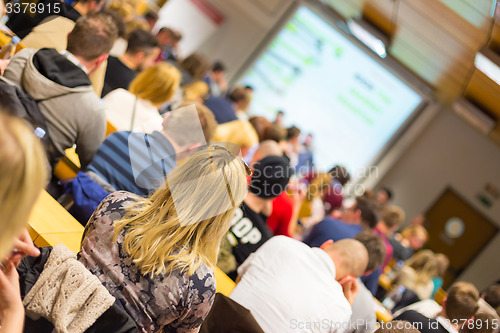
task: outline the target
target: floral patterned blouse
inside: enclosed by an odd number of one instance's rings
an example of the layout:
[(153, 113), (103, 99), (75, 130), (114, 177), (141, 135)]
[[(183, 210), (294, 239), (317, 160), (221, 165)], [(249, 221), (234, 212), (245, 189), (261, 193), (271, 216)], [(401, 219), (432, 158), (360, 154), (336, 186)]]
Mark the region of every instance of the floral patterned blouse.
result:
[(124, 307), (127, 312), (136, 322), (139, 329), (143, 332), (198, 332), (203, 321), (210, 309), (214, 300), (216, 284), (213, 271), (208, 265), (204, 264), (191, 276), (176, 270), (170, 275), (156, 275), (152, 278), (148, 275), (142, 275), (139, 268), (135, 266), (127, 252), (123, 249), (124, 231), (119, 234), (116, 241), (113, 241), (114, 229), (114, 222), (121, 219), (125, 215), (127, 207), (134, 203), (134, 195), (127, 192), (120, 191), (111, 194), (103, 200), (87, 224), (81, 250), (78, 256), (79, 260), (97, 277), (108, 290)]

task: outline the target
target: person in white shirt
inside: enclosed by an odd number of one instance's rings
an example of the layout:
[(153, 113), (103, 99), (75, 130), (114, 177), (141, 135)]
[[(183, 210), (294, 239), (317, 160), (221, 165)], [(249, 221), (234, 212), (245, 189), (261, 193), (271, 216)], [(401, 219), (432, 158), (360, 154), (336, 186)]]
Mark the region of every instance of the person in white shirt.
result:
[(107, 120), (114, 126), (117, 131), (129, 131), (140, 132), (148, 134), (153, 132), (162, 130), (163, 117), (159, 113), (159, 107), (169, 101), (179, 86), (181, 76), (179, 71), (172, 65), (163, 62), (155, 65), (141, 72), (131, 83), (128, 91), (120, 88), (112, 91), (103, 98), (105, 104)]
[(351, 315), (351, 305), (358, 291), (358, 286), (355, 279), (364, 273), (368, 262), (368, 253), (364, 245), (357, 240), (345, 239), (335, 243), (327, 242), (320, 248), (311, 248), (302, 242), (283, 236), (277, 236), (270, 239), (246, 260), (238, 269), (240, 280), (229, 297), (249, 309), (259, 324), (265, 332), (333, 332), (345, 330)]

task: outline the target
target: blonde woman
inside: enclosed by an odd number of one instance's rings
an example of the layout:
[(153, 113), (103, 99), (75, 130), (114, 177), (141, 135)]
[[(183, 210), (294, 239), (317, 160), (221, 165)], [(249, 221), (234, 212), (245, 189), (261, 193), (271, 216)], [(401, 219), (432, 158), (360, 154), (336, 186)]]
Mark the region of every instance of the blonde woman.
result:
[(399, 273), (396, 278), (396, 284), (401, 285), (408, 289), (414, 291), (421, 300), (429, 299), (432, 295), (434, 285), (432, 281), (433, 277), (435, 277), (437, 273), (438, 265), (435, 254), (430, 250), (420, 250), (407, 261)]
[(170, 100), (174, 93), (178, 88), (181, 77), (180, 72), (173, 66), (166, 63), (159, 63), (141, 72), (131, 83), (128, 91), (120, 88), (112, 91), (103, 98), (106, 108), (106, 116), (108, 121), (119, 131), (127, 130), (151, 134), (154, 131), (161, 131), (163, 119), (158, 110), (158, 108)]
[(88, 223), (79, 256), (81, 261), (123, 305), (125, 309), (135, 320), (142, 332), (174, 331), (179, 332), (197, 332), (210, 309), (215, 295), (215, 279), (211, 266), (215, 264), (222, 238), (228, 232), (235, 209), (240, 205), (246, 193), (246, 178), (249, 174), (249, 168), (238, 158), (227, 150), (219, 147), (197, 152), (168, 176), (164, 188), (160, 188), (149, 198), (144, 198), (125, 192), (116, 192), (104, 199)]
[[(0, 310), (1, 332), (22, 332), (24, 317), (24, 310), (20, 296), (18, 276), (15, 267), (23, 256), (28, 255), (36, 256), (40, 253), (33, 245), (26, 230), (28, 216), (46, 181), (46, 158), (39, 140), (33, 133), (20, 119), (12, 117), (0, 112), (0, 210), (2, 214), (0, 221), (0, 261), (4, 262), (5, 269), (0, 271)], [(15, 254), (10, 254), (15, 246)]]
[(235, 120), (218, 125), (213, 138), (213, 142), (230, 142), (236, 144), (240, 147), (243, 156), (245, 156), (252, 146), (256, 145), (259, 141), (257, 133), (249, 121)]

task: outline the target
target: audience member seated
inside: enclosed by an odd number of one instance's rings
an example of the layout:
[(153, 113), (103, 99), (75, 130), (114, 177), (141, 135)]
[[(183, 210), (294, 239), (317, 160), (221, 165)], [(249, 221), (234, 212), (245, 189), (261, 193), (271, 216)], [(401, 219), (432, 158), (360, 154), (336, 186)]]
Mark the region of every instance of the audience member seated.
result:
[(207, 84), (209, 88), (209, 95), (215, 97), (224, 96), (227, 91), (227, 82), (225, 78), (225, 67), (222, 63), (217, 61), (213, 64), (212, 68), (208, 73), (204, 79)]
[(465, 324), (476, 312), (478, 308), (479, 293), (475, 287), (471, 284), (466, 282), (456, 282), (449, 288), (447, 297), (443, 302), (442, 307), (432, 300), (425, 300), (411, 305), (401, 310), (395, 314), (395, 320), (406, 320), (410, 322), (423, 333), (437, 332), (442, 333), (456, 333), (461, 330), (461, 326)]
[(376, 194), (376, 198), (377, 204), (378, 204), (380, 209), (382, 209), (386, 207), (392, 199), (393, 197), (392, 191), (388, 188), (384, 187), (379, 190), (378, 190)]
[(21, 88), (34, 99), (39, 101), (38, 105), (47, 123), (50, 140), (48, 150), (49, 163), (54, 166), (64, 154), (65, 149), (69, 148), (76, 144), (76, 150), (83, 168), (87, 166), (105, 136), (106, 126), (104, 107), (92, 87), (88, 75), (98, 68), (101, 63), (107, 59), (109, 51), (117, 35), (116, 25), (109, 15), (99, 13), (81, 17), (76, 23), (74, 28), (68, 36), (68, 45), (66, 50), (60, 53), (53, 49), (23, 49), (13, 57), (6, 69), (3, 78)]
[(182, 35), (179, 31), (166, 27), (162, 27), (158, 32), (156, 36), (161, 49), (161, 51), (158, 57), (157, 61), (177, 61), (178, 57), (178, 43), (182, 40)]
[[(45, 23), (51, 24), (52, 29), (46, 30), (44, 34), (36, 34), (40, 40), (37, 42), (44, 42), (43, 39), (50, 39), (55, 36), (64, 38), (63, 43), (65, 43), (67, 34), (72, 30), (74, 23), (82, 16), (99, 11), (104, 3), (104, 0), (82, 0), (73, 2), (73, 6), (69, 6), (65, 2), (61, 2), (57, 0), (43, 0), (36, 3), (38, 4), (43, 3), (45, 8), (49, 8), (54, 10), (48, 10), (38, 11), (34, 13), (23, 11), (11, 11), (9, 14), (9, 19), (6, 24), (16, 35), (22, 39), (29, 35), (33, 28)], [(25, 46), (35, 48), (41, 48), (36, 45), (29, 45), (30, 41), (36, 42), (35, 38), (31, 38), (23, 40)], [(70, 27), (68, 31), (65, 29), (66, 25)], [(28, 40), (28, 44), (25, 45), (24, 42)], [(60, 30), (62, 27), (64, 30)]]
[(280, 143), (284, 152), (290, 161), (290, 166), (295, 169), (298, 162), (299, 146), (299, 138), (301, 130), (295, 126), (287, 128), (287, 136), (286, 140), (285, 140)]
[(355, 278), (364, 274), (368, 261), (368, 254), (364, 244), (350, 238), (331, 244), (327, 244), (321, 248), (312, 248), (296, 240), (282, 236), (276, 236), (268, 241), (239, 267), (238, 272), (241, 279), (229, 297), (249, 309), (259, 324), (265, 332), (288, 332), (295, 327), (300, 331), (331, 332), (347, 324), (351, 315), (351, 306), (358, 292), (358, 286)]
[(403, 210), (399, 207), (395, 206), (386, 206), (381, 212), (381, 220), (377, 224), (377, 225), (374, 229), (375, 232), (381, 236), (384, 241), (386, 245), (386, 258), (382, 267), (382, 271), (386, 267), (392, 258), (393, 254), (393, 250), (388, 239), (393, 236), (393, 234), (405, 220), (405, 214)]
[(427, 250), (421, 250), (409, 259), (398, 273), (395, 279), (395, 284), (403, 286), (407, 289), (409, 289), (416, 293), (421, 300), (427, 299), (431, 298), (434, 285), (431, 279), (437, 274), (437, 263), (434, 252)]
[(419, 225), (410, 225), (399, 232), (392, 237), (388, 238), (389, 242), (393, 249), (393, 259), (397, 261), (400, 260), (404, 261), (410, 258), (414, 253), (416, 251), (420, 250), (426, 242), (428, 238), (428, 234), (427, 230), (423, 227)]
[(152, 10), (148, 10), (143, 16), (150, 28), (149, 31), (153, 31), (154, 28), (158, 20), (158, 14), (157, 12)]
[(214, 114), (216, 119), (219, 124), (230, 122), (238, 119), (236, 115), (237, 110), (244, 109), (248, 106), (249, 101), (249, 97), (247, 93), (244, 88), (240, 87), (236, 87), (231, 91), (227, 97), (210, 97), (205, 101), (205, 105), (211, 109)]
[(180, 73), (175, 67), (166, 63), (159, 63), (141, 72), (131, 83), (128, 91), (121, 88), (114, 90), (105, 96), (103, 100), (105, 104), (107, 121), (111, 123), (118, 131), (133, 131), (151, 134), (154, 131), (161, 131), (163, 119), (159, 112), (159, 107), (170, 100), (179, 85), (180, 79)]
[(184, 94), (184, 101), (190, 101), (198, 103), (203, 104), (205, 96), (208, 94), (208, 86), (202, 82), (198, 81), (193, 83), (186, 85), (182, 87), (182, 90)]
[(129, 315), (134, 318), (140, 330), (144, 332), (170, 331), (197, 332), (213, 303), (215, 294), (215, 279), (211, 265), (215, 265), (220, 242), (230, 227), (233, 214), (243, 199), (246, 191), (246, 176), (251, 173), (243, 161), (225, 149), (216, 147), (197, 152), (169, 175), (163, 187), (159, 189), (149, 198), (142, 198), (127, 192), (116, 192), (107, 197), (101, 204), (87, 225), (78, 258), (101, 282), (114, 297), (122, 304)]
[(25, 255), (37, 256), (41, 253), (34, 246), (26, 229), (29, 215), (46, 181), (47, 177), (45, 168), (46, 164), (46, 158), (40, 141), (33, 133), (32, 129), (28, 128), (20, 119), (7, 115), (0, 110), (0, 198), (0, 209), (2, 213), (0, 240), (0, 256), (3, 267), (0, 271), (0, 292), (2, 296), (0, 300), (1, 332), (21, 332), (23, 328), (24, 316), (24, 309), (19, 290), (19, 277), (15, 268)]
[(183, 86), (195, 82), (199, 81), (203, 81), (205, 74), (210, 68), (210, 63), (207, 57), (200, 53), (195, 52), (191, 54), (178, 63), (170, 62), (178, 66), (182, 75), (181, 86)]
[[(373, 332), (376, 324), (376, 320), (375, 305), (373, 297), (371, 293), (364, 285), (359, 278), (356, 281), (359, 288), (359, 292), (356, 296), (352, 305), (352, 314), (350, 320), (351, 325), (344, 331), (350, 333), (355, 332), (360, 333), (364, 332), (369, 333)], [(356, 235), (355, 239), (361, 242), (366, 248), (368, 252), (368, 263), (365, 271), (365, 275), (378, 269), (382, 264), (385, 257), (385, 245), (378, 235), (373, 234), (370, 230), (365, 230), (357, 235)]]
[(127, 48), (124, 54), (118, 58), (111, 56), (109, 58), (105, 76), (104, 85), (101, 97), (103, 97), (113, 90), (120, 88), (127, 90), (131, 82), (137, 75), (137, 73), (152, 66), (160, 51), (156, 39), (154, 35), (147, 31), (138, 29), (131, 32), (128, 37), (127, 44)]
[(165, 116), (164, 125), (162, 131), (158, 131), (148, 134), (126, 131), (122, 132), (115, 132), (108, 136), (99, 148), (88, 169), (117, 190), (125, 190), (140, 195), (146, 195), (158, 186), (176, 165), (176, 161), (181, 161), (192, 153), (197, 147), (205, 145), (210, 141), (217, 125), (212, 113), (204, 106), (199, 104), (195, 105), (191, 104), (183, 108), (173, 111)]
[[(496, 284), (492, 284), (481, 292), (480, 299), (478, 303), (479, 307), (478, 313), (491, 315), (494, 318), (490, 322), (490, 327), (492, 321), (498, 324), (500, 321), (500, 285)], [(494, 332), (497, 333), (500, 331), (500, 326), (495, 324), (494, 328)]]
[(441, 253), (436, 253), (435, 256), (437, 266), (437, 270), (436, 275), (432, 278), (433, 286), (432, 298), (435, 294), (443, 285), (443, 279), (446, 272), (449, 266), (449, 260), (447, 256), (445, 254)]
[[(214, 135), (214, 142), (229, 142), (237, 144), (240, 148), (243, 156), (246, 156), (250, 148), (258, 143), (258, 137), (254, 129), (249, 122), (245, 121), (235, 120), (217, 126), (217, 129)], [(214, 120), (217, 120), (216, 115)]]
[[(356, 202), (343, 213), (340, 220), (332, 217), (328, 216), (322, 221), (314, 226), (309, 234), (304, 239), (304, 243), (312, 247), (318, 247), (329, 239), (336, 241), (346, 238), (353, 238), (359, 233), (365, 229), (371, 230), (377, 223), (377, 217), (375, 207), (368, 201), (361, 197), (357, 197)], [(333, 210), (328, 213), (332, 214)]]
[[(274, 155), (278, 147), (274, 148), (268, 146), (264, 146), (255, 154), (262, 159), (256, 161), (251, 165), (254, 172), (249, 187), (249, 189), (241, 206), (236, 210), (230, 231), (227, 236), (228, 244), (226, 250), (232, 254), (237, 265), (242, 264), (250, 254), (254, 252), (269, 239), (273, 236), (266, 224), (266, 220), (269, 215), (272, 208), (272, 199), (280, 195), (287, 185), (290, 175), (290, 170), (287, 164), (282, 157)], [(234, 279), (236, 275), (232, 266), (223, 262), (225, 273)], [(228, 256), (227, 260), (231, 260), (231, 256)]]

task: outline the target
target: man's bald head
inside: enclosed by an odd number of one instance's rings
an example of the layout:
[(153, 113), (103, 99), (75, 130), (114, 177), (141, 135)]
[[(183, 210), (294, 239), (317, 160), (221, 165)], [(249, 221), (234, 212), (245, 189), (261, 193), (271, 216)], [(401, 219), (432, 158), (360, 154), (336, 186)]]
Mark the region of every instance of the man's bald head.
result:
[(363, 275), (366, 269), (368, 262), (368, 252), (365, 246), (357, 240), (353, 239), (344, 239), (322, 248), (330, 257), (335, 264), (336, 274), (336, 280), (339, 281), (349, 275), (355, 277), (359, 277)]
[(272, 140), (265, 140), (260, 143), (259, 146), (255, 152), (253, 157), (252, 159), (252, 163), (254, 163), (261, 160), (266, 157), (271, 156), (280, 156), (284, 155), (278, 143)]

